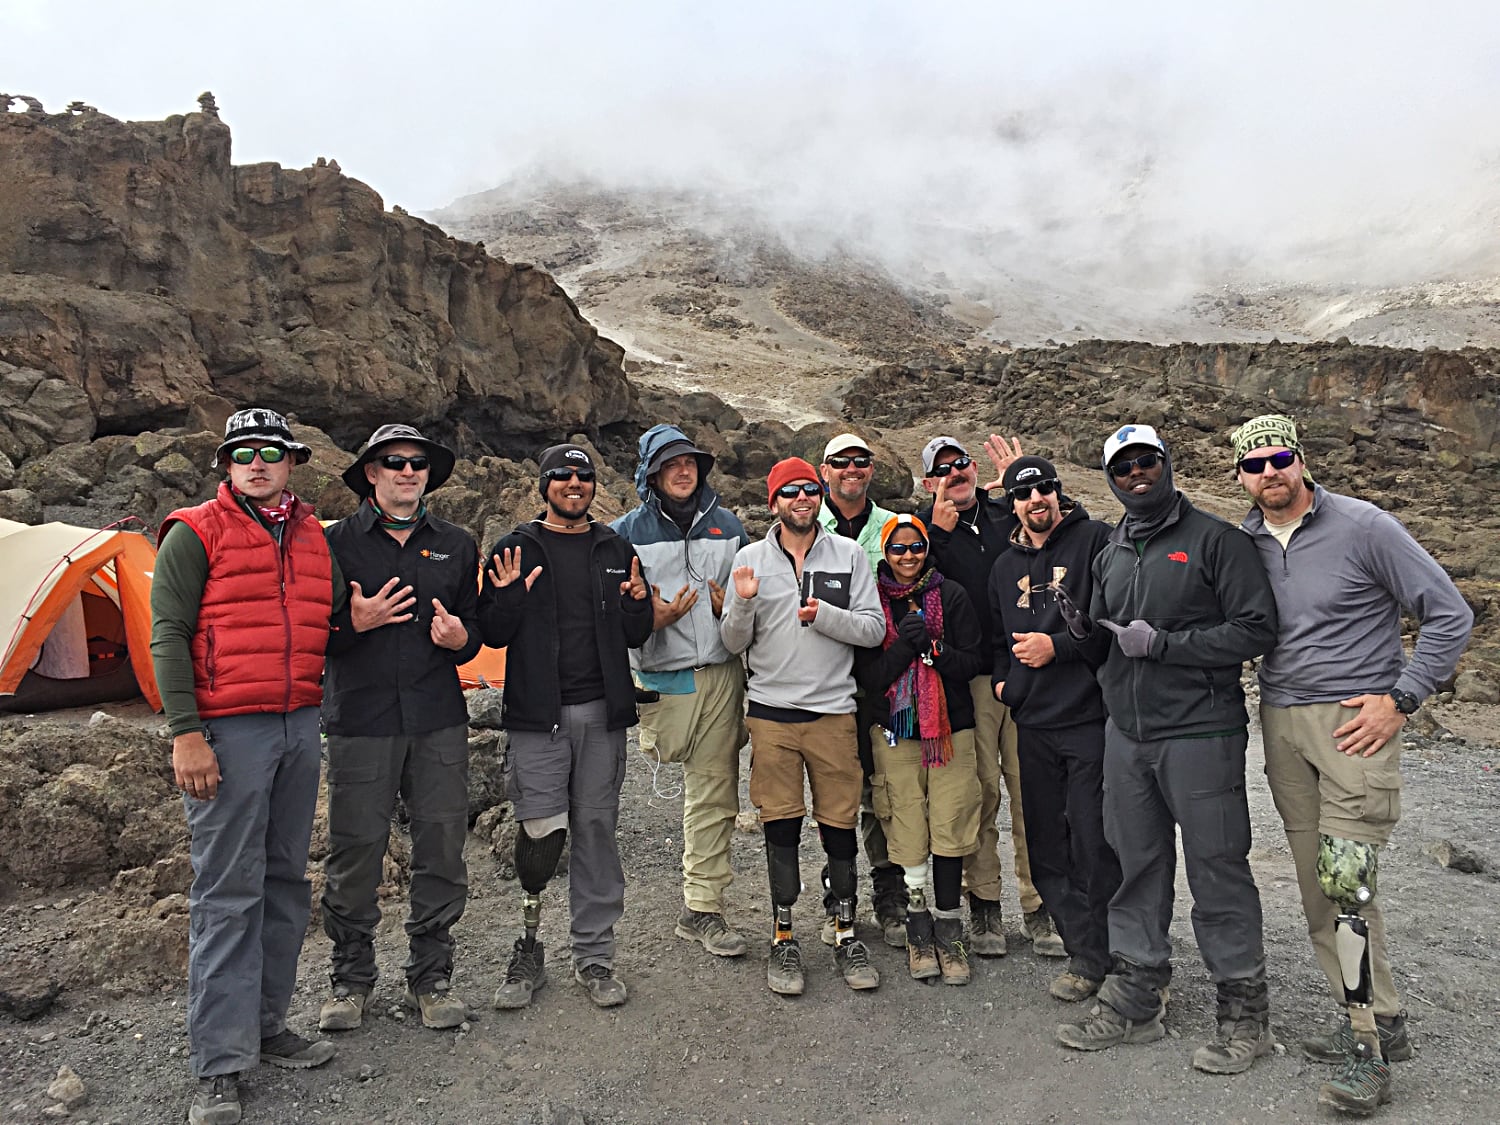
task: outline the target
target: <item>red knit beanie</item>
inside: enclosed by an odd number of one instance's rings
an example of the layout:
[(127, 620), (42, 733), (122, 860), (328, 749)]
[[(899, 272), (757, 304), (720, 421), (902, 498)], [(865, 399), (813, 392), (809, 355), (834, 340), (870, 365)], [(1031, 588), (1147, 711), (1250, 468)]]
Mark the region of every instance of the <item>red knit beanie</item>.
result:
[(817, 469), (803, 458), (793, 457), (777, 462), (771, 469), (767, 479), (768, 487), (768, 504), (774, 508), (776, 500), (776, 492), (782, 486), (795, 481), (804, 480), (819, 482)]

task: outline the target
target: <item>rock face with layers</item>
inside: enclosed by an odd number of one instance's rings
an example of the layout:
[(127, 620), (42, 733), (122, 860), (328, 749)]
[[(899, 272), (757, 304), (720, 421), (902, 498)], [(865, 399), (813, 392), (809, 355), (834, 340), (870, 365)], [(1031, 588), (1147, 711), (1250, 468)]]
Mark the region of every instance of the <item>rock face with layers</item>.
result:
[(0, 358), (37, 381), (58, 380), (85, 395), (93, 428), (66, 440), (186, 425), (193, 405), (216, 396), (235, 403), (264, 402), (296, 413), (349, 448), (379, 425), (397, 416), (479, 454), (516, 441), (532, 446), (560, 431), (594, 432), (627, 416), (632, 402), (618, 347), (598, 335), (547, 273), (501, 260), (401, 211), (387, 212), (378, 193), (321, 159), (310, 169), (287, 169), (275, 164), (232, 165), (230, 131), (207, 94), (199, 111), (154, 122), (123, 122), (85, 107), (79, 113), (0, 113)]

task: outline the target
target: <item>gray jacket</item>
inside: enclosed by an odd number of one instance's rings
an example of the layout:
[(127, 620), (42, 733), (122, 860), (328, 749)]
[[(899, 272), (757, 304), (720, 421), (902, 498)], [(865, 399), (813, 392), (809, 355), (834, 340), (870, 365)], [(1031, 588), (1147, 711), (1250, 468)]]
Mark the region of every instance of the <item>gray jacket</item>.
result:
[[(1260, 508), (1253, 509), (1241, 525), (1253, 538), (1271, 582), (1279, 613), (1280, 627), (1276, 646), (1264, 659), (1259, 673), (1263, 702), (1280, 707), (1340, 700), (1367, 693), (1382, 694), (1398, 687), (1421, 700), (1452, 674), (1472, 630), (1473, 614), (1443, 568), (1417, 543), (1397, 519), (1371, 504), (1314, 486), (1314, 502), (1284, 550), (1265, 525)], [(1401, 609), (1419, 618), (1421, 634), (1409, 663), (1401, 644)]]
[[(799, 584), (792, 561), (780, 545), (780, 524), (775, 525), (764, 539), (742, 548), (733, 559), (734, 567), (751, 566), (761, 581), (757, 596), (747, 601), (739, 598), (732, 579), (728, 587), (720, 625), (724, 644), (731, 653), (747, 653), (750, 674), (748, 699), (770, 707), (800, 710), (818, 714), (852, 714), (855, 710), (853, 648), (879, 646), (885, 635), (885, 620), (866, 554), (855, 541), (829, 533), (820, 526), (804, 560), (803, 581)], [(817, 617), (805, 628), (796, 617), (805, 589), (820, 602)]]

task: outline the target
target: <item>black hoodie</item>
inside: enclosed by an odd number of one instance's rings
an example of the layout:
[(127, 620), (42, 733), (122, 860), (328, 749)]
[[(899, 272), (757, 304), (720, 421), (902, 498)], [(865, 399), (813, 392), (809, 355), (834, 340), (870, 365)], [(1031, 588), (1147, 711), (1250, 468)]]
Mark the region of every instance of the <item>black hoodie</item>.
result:
[[(1018, 726), (1052, 730), (1103, 719), (1105, 710), (1094, 670), (1106, 659), (1112, 634), (1101, 628), (1084, 643), (1070, 637), (1050, 584), (1059, 580), (1075, 604), (1086, 610), (1093, 593), (1092, 563), (1110, 535), (1110, 525), (1089, 518), (1082, 504), (1064, 500), (1062, 518), (1040, 549), (1029, 544), (1019, 523), (1010, 538), (1010, 549), (998, 558), (990, 574), (988, 598), (995, 639), (993, 682), (1006, 684), (1002, 698)], [(1021, 664), (1010, 649), (1011, 633), (1043, 632), (1051, 637), (1055, 652), (1054, 660), (1039, 669)]]

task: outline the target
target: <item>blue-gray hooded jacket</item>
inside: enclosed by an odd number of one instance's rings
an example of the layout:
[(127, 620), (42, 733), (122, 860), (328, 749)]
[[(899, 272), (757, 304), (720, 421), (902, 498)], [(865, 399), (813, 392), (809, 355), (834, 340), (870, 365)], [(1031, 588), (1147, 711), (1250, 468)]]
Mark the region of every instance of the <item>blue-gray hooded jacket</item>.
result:
[[(662, 509), (661, 497), (647, 482), (648, 468), (663, 449), (674, 444), (693, 444), (679, 427), (661, 423), (643, 434), (638, 443), (639, 460), (634, 479), (642, 505), (614, 522), (612, 528), (636, 548), (648, 584), (659, 588), (661, 596), (670, 601), (685, 585), (698, 593), (698, 600), (689, 613), (665, 629), (655, 631), (642, 648), (631, 651), (632, 665), (643, 686), (673, 693), (672, 678), (661, 675), (733, 659), (721, 640), (719, 624), (713, 613), (709, 580), (727, 590), (735, 554), (749, 541), (739, 517), (720, 504), (718, 495), (706, 480), (715, 460), (710, 454), (698, 452), (699, 480), (696, 515), (686, 535)], [(692, 691), (690, 673), (685, 690)]]

